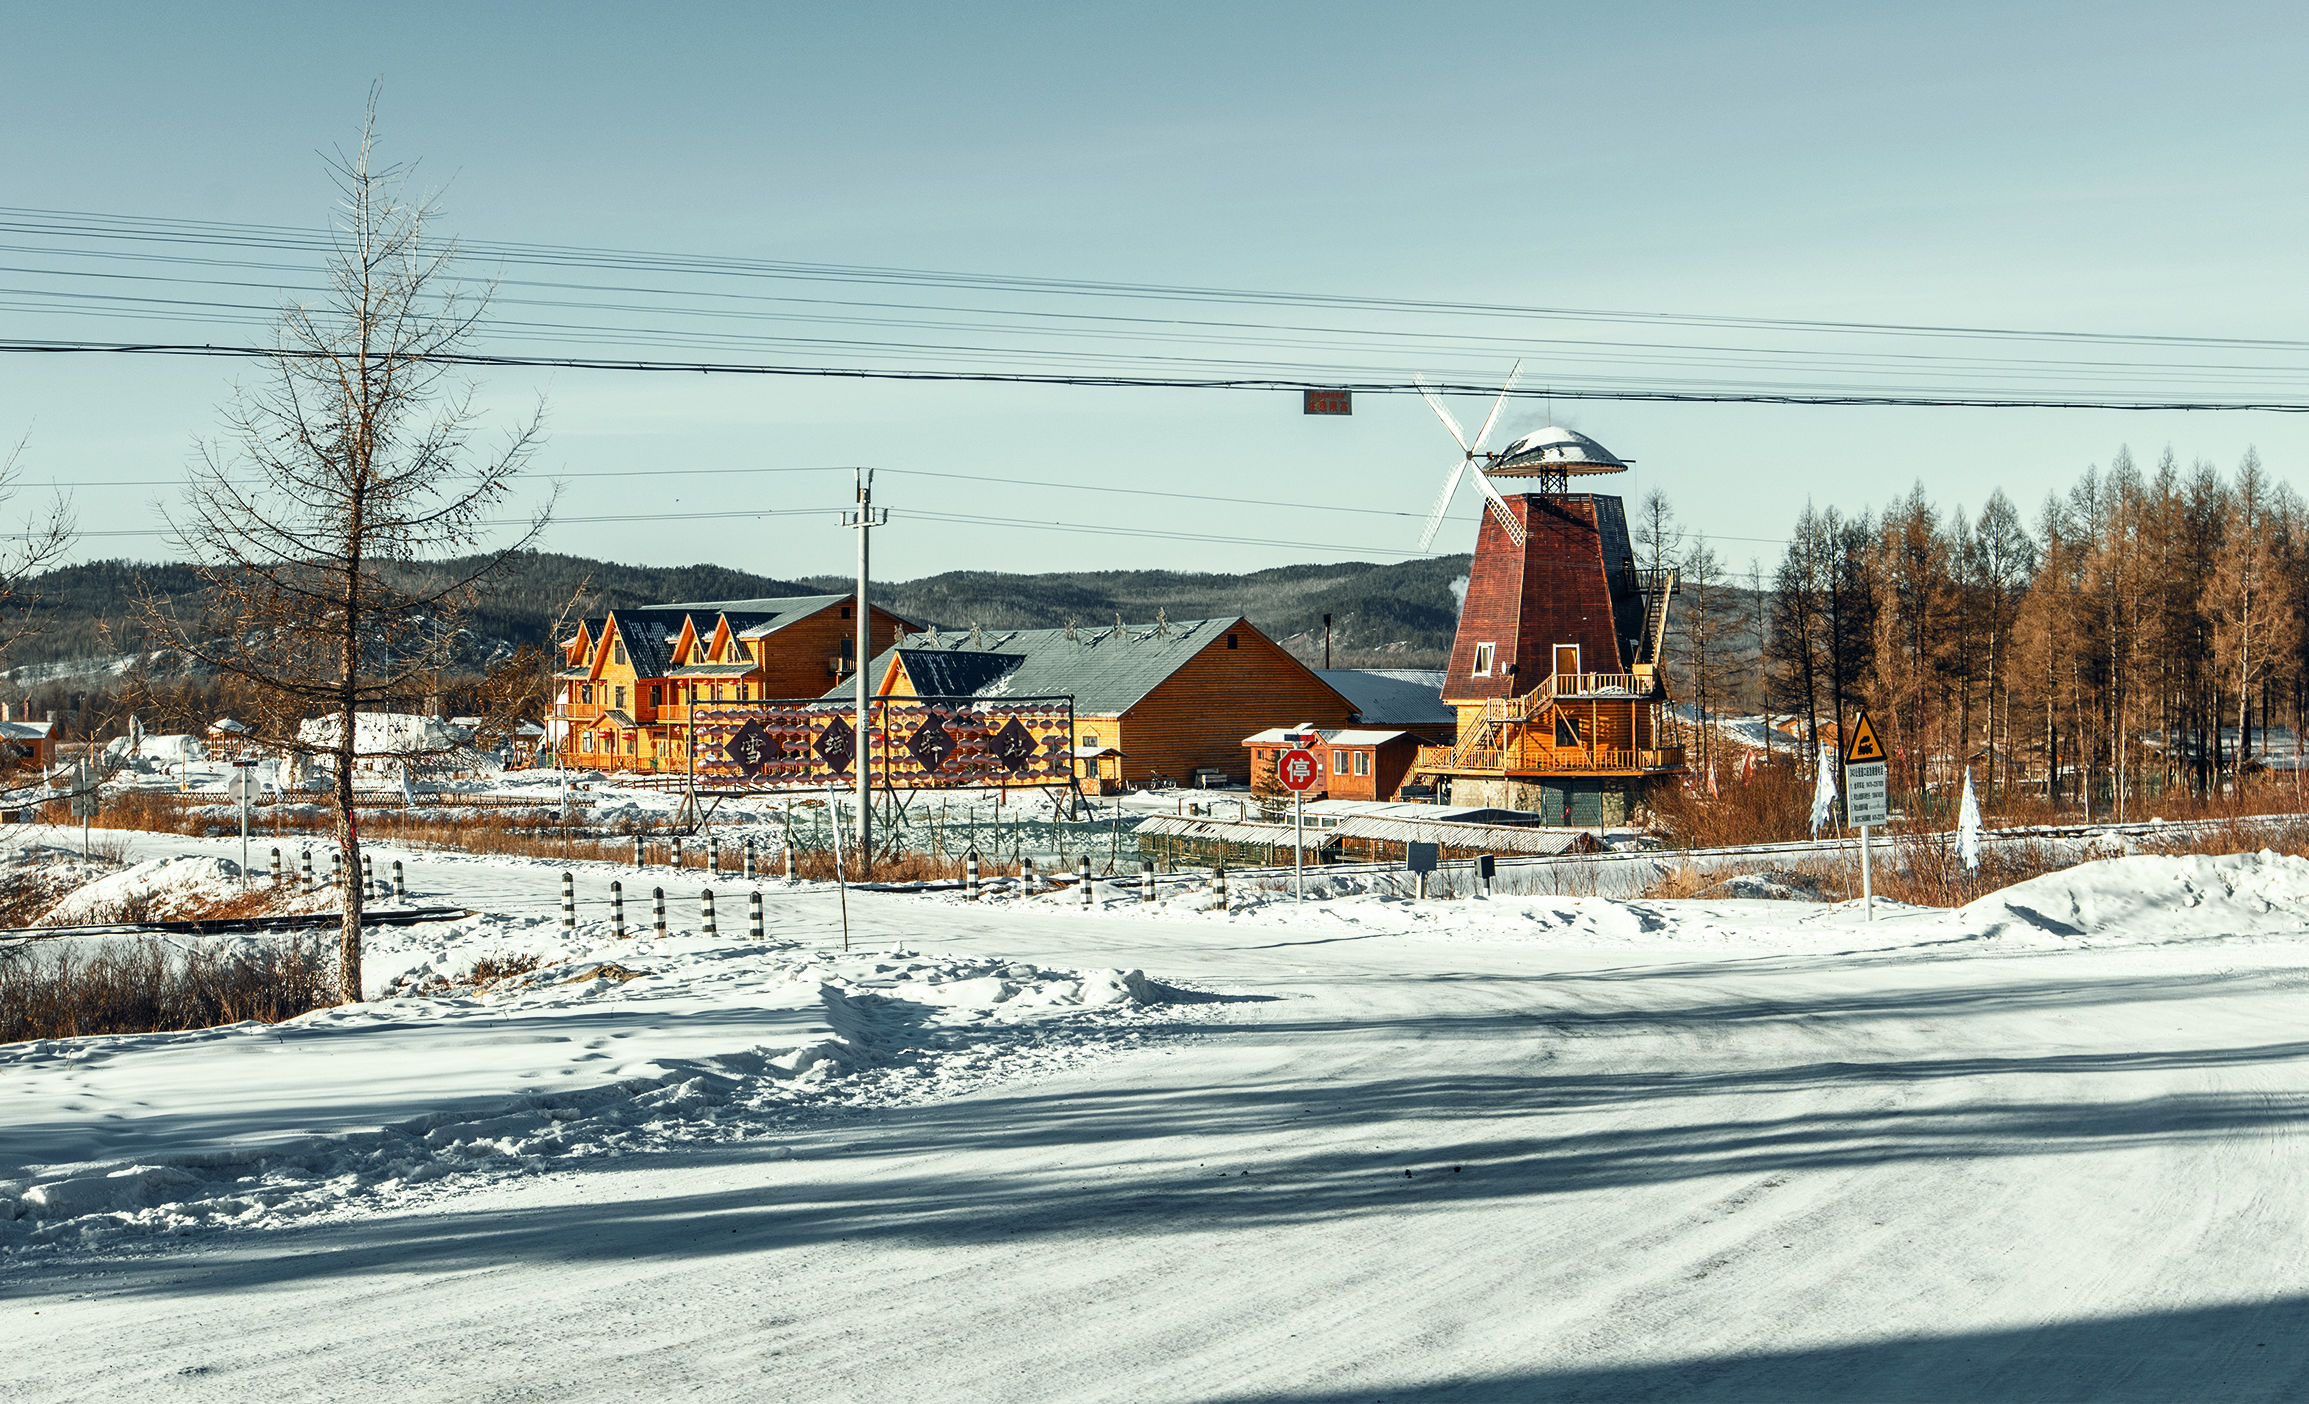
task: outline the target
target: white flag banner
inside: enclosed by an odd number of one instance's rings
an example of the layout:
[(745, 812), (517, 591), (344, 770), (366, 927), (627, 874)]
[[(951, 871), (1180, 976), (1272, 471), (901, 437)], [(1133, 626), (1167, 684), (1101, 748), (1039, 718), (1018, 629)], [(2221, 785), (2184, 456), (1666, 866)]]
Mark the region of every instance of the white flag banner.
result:
[(1981, 824), (1981, 816), (1974, 792), (1971, 776), (1967, 770), (1957, 826), (1957, 844), (1959, 856), (1968, 870), (1978, 869)]
[(1822, 827), (1832, 825), (1838, 796), (1837, 781), (1837, 761), (1833, 748), (1824, 744), (1821, 748), (1817, 774), (1817, 781), (1810, 817), (1812, 835), (1817, 838)]

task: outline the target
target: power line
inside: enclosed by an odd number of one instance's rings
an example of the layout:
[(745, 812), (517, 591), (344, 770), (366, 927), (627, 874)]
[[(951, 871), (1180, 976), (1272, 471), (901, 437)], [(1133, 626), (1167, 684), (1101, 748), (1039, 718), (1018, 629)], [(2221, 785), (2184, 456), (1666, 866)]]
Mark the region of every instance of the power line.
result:
[[(1347, 379), (1276, 376), (1211, 376), (1012, 372), (523, 355), (456, 352), (403, 358), (437, 364), (497, 368), (535, 368), (670, 374), (714, 374), (939, 383), (982, 383), (1096, 388), (1263, 391), (1343, 390), (1369, 395), (1418, 393), (1420, 386), (1412, 380)], [(1671, 390), (1651, 388), (1546, 385), (1516, 388), (1512, 399), (1872, 407), (2076, 409), (2134, 411), (2309, 412), (2309, 400), (2253, 399), (2223, 400), (2110, 397), (1771, 390)], [(11, 339), (0, 339), (0, 353), (47, 355), (146, 355), (248, 359), (280, 358), (327, 359), (329, 353), (246, 346)], [(1487, 383), (1437, 380), (1427, 386), (1440, 393), (1491, 395), (1498, 387)]]

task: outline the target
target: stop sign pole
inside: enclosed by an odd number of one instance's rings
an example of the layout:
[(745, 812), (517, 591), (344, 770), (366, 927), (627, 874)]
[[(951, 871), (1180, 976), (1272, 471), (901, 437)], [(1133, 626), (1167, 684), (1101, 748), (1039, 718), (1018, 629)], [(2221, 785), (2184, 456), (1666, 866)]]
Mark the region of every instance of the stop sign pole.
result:
[(1304, 901), (1304, 795), (1321, 775), (1316, 756), (1303, 745), (1308, 738), (1304, 733), (1289, 736), (1294, 748), (1285, 752), (1278, 763), (1278, 775), (1282, 783), (1294, 793), (1294, 900)]

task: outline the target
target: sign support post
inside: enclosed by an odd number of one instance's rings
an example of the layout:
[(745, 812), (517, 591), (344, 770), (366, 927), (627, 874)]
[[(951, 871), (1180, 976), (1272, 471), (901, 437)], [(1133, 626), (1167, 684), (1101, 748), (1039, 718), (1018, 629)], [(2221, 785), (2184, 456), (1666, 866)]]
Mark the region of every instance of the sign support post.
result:
[(845, 514), (845, 524), (858, 530), (858, 569), (854, 617), (856, 705), (854, 775), (858, 810), (855, 848), (864, 876), (871, 877), (873, 856), (870, 764), (870, 697), (872, 685), (867, 672), (872, 657), (871, 626), (868, 599), (870, 529), (887, 522), (887, 510), (878, 513), (871, 505), (872, 468), (860, 466), (856, 471), (856, 511)]
[(1321, 767), (1315, 754), (1306, 748), (1310, 733), (1294, 733), (1286, 737), (1292, 746), (1277, 760), (1278, 781), (1294, 793), (1294, 901), (1304, 901), (1304, 795), (1321, 777)]
[(1858, 830), (1865, 919), (1873, 922), (1873, 899), (1870, 842), (1870, 828), (1888, 822), (1888, 759), (1867, 713), (1859, 712), (1843, 755), (1847, 821)]

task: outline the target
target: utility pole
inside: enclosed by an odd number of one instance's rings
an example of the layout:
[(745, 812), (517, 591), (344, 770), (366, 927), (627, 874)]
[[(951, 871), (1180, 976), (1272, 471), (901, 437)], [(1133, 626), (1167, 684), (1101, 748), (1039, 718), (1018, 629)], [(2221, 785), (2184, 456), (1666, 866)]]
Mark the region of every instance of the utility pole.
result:
[(872, 647), (868, 595), (870, 530), (887, 522), (887, 510), (878, 512), (871, 506), (871, 467), (858, 467), (856, 471), (856, 511), (844, 515), (844, 523), (858, 531), (858, 575), (854, 615), (856, 711), (854, 757), (857, 809), (856, 851), (863, 875), (871, 876), (872, 854), (870, 708), (870, 681), (868, 675)]
[(1324, 659), (1325, 669), (1329, 670), (1332, 666), (1331, 635), (1333, 615), (1325, 612), (1322, 617), (1324, 633)]

